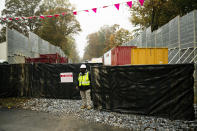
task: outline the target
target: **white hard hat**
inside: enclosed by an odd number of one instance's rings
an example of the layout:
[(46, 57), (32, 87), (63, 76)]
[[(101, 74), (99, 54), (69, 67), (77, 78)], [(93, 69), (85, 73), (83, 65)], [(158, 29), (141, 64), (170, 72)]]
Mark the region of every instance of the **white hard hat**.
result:
[(86, 69), (86, 65), (84, 64), (83, 63), (80, 67), (81, 69), (84, 68)]

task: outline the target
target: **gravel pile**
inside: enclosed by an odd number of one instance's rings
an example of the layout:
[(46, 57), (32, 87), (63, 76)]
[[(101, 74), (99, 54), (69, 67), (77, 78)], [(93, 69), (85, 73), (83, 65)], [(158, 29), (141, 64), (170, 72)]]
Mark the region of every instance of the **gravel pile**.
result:
[(155, 130), (168, 131), (178, 130), (187, 131), (192, 131), (197, 130), (197, 121), (191, 121), (171, 120), (162, 118), (143, 116), (141, 115), (123, 114), (111, 112), (106, 112), (92, 109), (90, 110), (84, 109), (80, 109), (81, 101), (82, 100), (72, 100), (52, 99), (32, 99), (27, 102), (23, 104), (23, 109), (28, 109), (38, 111), (42, 111), (52, 113), (57, 115), (63, 118), (65, 114), (69, 114), (79, 119), (84, 119), (88, 121), (106, 124), (117, 127), (143, 131), (145, 130), (147, 131), (151, 130), (151, 131)]

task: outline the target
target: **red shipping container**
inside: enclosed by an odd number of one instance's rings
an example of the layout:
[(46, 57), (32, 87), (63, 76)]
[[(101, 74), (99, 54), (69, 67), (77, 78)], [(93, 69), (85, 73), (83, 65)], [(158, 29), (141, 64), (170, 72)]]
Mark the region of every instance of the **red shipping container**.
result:
[(54, 63), (54, 61), (52, 59), (48, 58), (28, 58), (26, 62), (29, 63)]
[(31, 58), (25, 58), (25, 63), (31, 63)]
[(47, 58), (54, 59), (51, 61), (56, 61), (52, 63), (59, 63), (60, 59), (61, 56), (57, 53), (55, 54), (40, 54), (40, 58)]
[(57, 53), (55, 54), (40, 54), (40, 57), (38, 58), (25, 58), (25, 63), (52, 63), (50, 64), (55, 63), (68, 63), (68, 59), (66, 57), (62, 57)]
[(57, 52), (56, 54), (40, 54), (40, 58), (52, 58), (56, 59), (60, 58), (60, 56)]
[(112, 63), (110, 64), (115, 65), (126, 65), (131, 64), (131, 48), (138, 48), (135, 46), (118, 46), (114, 48), (113, 47), (111, 54), (111, 61)]
[(60, 61), (61, 56), (57, 53), (55, 54), (40, 54), (40, 58), (49, 58), (52, 64), (53, 63), (59, 63)]
[(60, 59), (60, 63), (68, 63), (68, 59), (65, 57), (61, 57)]

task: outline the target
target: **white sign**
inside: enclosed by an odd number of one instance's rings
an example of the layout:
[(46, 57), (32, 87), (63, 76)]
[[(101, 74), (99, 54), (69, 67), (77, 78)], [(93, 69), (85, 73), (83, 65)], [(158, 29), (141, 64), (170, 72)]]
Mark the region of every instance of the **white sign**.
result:
[(69, 83), (73, 82), (73, 73), (71, 72), (67, 72), (69, 73), (60, 73), (61, 84), (62, 83)]

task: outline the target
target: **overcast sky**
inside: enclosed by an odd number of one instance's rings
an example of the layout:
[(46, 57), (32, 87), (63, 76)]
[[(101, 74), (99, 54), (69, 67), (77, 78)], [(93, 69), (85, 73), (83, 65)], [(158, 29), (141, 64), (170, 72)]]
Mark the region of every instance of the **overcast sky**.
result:
[[(114, 6), (111, 6), (107, 8), (100, 8), (97, 13), (92, 12), (91, 9), (89, 13), (85, 12), (83, 12), (77, 15), (76, 17), (78, 21), (79, 21), (81, 25), (82, 31), (79, 35), (75, 37), (77, 45), (77, 49), (79, 52), (80, 57), (82, 57), (84, 52), (84, 49), (87, 43), (86, 40), (87, 35), (94, 32), (98, 31), (103, 25), (109, 25), (118, 24), (122, 27), (131, 31), (133, 27), (129, 21), (129, 16), (130, 16), (129, 12), (129, 8), (125, 5), (127, 4), (122, 4), (121, 3), (120, 8), (119, 12)], [(70, 0), (71, 4), (73, 4), (76, 8), (76, 10), (83, 10), (88, 9), (105, 6), (106, 5), (111, 5), (128, 1), (130, 0)]]
[[(76, 16), (77, 20), (79, 21), (81, 26), (82, 32), (75, 36), (77, 47), (80, 57), (82, 57), (84, 52), (84, 49), (87, 43), (86, 40), (87, 35), (94, 32), (98, 31), (100, 28), (101, 27), (105, 25), (111, 25), (118, 24), (122, 27), (131, 31), (133, 30), (133, 27), (129, 21), (130, 14), (129, 13), (129, 9), (126, 5), (126, 3), (125, 4), (121, 4), (120, 7), (119, 11), (114, 7), (116, 6), (110, 6), (106, 8), (101, 8), (97, 10), (97, 13), (95, 13), (91, 10), (88, 12), (82, 12), (77, 15)], [(112, 5), (118, 3), (126, 2), (129, 1), (130, 0), (69, 0), (71, 4), (75, 6), (76, 10), (83, 10), (95, 8), (100, 7), (102, 7), (106, 5)], [(4, 1), (6, 0), (0, 0), (0, 9), (2, 10), (4, 7), (5, 3)], [(132, 0), (134, 1), (136, 0)]]

